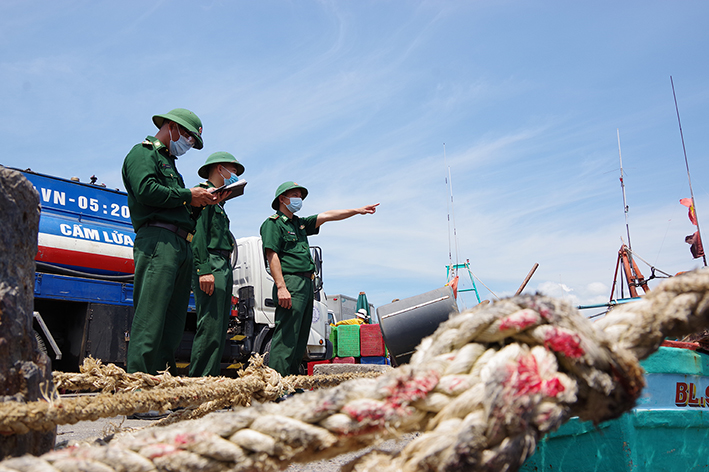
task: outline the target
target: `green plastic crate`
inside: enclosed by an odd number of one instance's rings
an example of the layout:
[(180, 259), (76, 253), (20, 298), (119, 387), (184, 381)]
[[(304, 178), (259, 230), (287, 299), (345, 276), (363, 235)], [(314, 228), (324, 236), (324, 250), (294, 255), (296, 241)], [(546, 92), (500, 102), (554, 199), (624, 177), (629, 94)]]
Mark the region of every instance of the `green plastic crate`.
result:
[(337, 334), (338, 327), (336, 326), (331, 326), (330, 337), (329, 337), (331, 344), (332, 342), (333, 350), (331, 358), (333, 358), (337, 356), (338, 337)]
[(336, 348), (337, 357), (360, 357), (360, 348), (359, 325), (341, 325), (337, 327), (337, 350)]

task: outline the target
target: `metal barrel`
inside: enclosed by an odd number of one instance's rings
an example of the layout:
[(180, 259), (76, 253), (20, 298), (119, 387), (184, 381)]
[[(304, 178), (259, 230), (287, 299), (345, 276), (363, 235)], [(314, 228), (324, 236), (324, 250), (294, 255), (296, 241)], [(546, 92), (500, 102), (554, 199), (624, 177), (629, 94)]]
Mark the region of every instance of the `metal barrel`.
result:
[(408, 298), (395, 301), (377, 308), (381, 331), (387, 348), (391, 354), (393, 363), (399, 365), (407, 363), (421, 340), (435, 331), (441, 323), (447, 320), (454, 313), (458, 313), (458, 307), (451, 287), (445, 286), (438, 289)]

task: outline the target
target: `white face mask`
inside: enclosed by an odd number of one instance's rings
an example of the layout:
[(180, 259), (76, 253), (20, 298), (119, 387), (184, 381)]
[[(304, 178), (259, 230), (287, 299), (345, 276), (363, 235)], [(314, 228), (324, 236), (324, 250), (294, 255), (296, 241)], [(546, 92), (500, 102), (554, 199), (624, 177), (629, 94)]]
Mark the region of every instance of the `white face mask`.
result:
[(190, 140), (181, 135), (178, 128), (178, 141), (173, 141), (172, 137), (172, 133), (170, 130), (170, 138), (169, 149), (171, 154), (175, 156), (180, 156), (184, 154), (193, 147), (193, 145)]

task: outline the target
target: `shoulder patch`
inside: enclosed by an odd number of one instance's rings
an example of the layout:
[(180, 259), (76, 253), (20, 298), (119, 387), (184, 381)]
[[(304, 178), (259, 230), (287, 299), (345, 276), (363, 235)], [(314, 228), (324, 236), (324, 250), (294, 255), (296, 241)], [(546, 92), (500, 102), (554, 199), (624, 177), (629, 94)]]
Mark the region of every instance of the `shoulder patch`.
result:
[(270, 216), (269, 219), (273, 220), (277, 220), (279, 216), (278, 214), (274, 214)]
[(146, 139), (141, 144), (147, 147), (153, 147), (154, 144), (150, 141)]

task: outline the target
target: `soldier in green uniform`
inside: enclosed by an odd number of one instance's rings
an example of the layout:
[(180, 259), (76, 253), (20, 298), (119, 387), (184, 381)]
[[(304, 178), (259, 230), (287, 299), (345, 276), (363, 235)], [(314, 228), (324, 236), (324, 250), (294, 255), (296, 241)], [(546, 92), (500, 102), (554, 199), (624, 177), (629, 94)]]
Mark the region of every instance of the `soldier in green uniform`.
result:
[[(197, 315), (197, 330), (192, 346), (189, 376), (218, 376), (220, 372), (220, 361), (225, 344), (231, 306), (233, 275), (231, 264), (231, 256), (235, 243), (234, 238), (229, 229), (229, 220), (222, 203), (204, 209), (198, 219), (195, 234), (191, 244), (194, 258), (193, 286)], [(208, 180), (198, 185), (203, 188), (208, 189), (235, 182), (244, 171), (244, 167), (232, 154), (225, 152), (217, 152), (210, 155), (203, 166), (199, 169), (198, 174)]]
[(135, 273), (133, 298), (134, 314), (127, 354), (127, 371), (155, 374), (169, 367), (172, 373), (177, 372), (174, 354), (182, 338), (189, 299), (193, 262), (189, 242), (192, 238), (200, 207), (220, 202), (220, 198), (202, 187), (186, 189), (183, 180), (176, 167), (175, 159), (193, 147), (200, 150), (203, 146), (201, 120), (189, 110), (177, 108), (165, 114), (153, 116), (152, 120), (159, 129), (155, 136), (150, 136), (132, 148), (123, 163), (122, 176), (127, 193), (131, 219), (136, 235), (134, 246)]
[(358, 214), (373, 214), (379, 204), (368, 205), (357, 209), (333, 210), (303, 218), (294, 215), (301, 208), (303, 199), (308, 195), (307, 189), (291, 181), (280, 185), (276, 191), (272, 206), (277, 212), (266, 220), (261, 226), (260, 230), (266, 259), (269, 265), (274, 281), (272, 295), (274, 300), (278, 300), (275, 315), (275, 325), (269, 357), (269, 366), (284, 376), (298, 374), (300, 365), (306, 349), (310, 326), (312, 321), (314, 291), (313, 280), (314, 267), (307, 236), (319, 233), (319, 227), (325, 222), (345, 219)]

